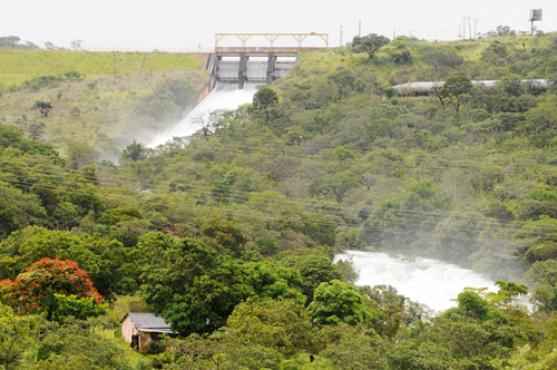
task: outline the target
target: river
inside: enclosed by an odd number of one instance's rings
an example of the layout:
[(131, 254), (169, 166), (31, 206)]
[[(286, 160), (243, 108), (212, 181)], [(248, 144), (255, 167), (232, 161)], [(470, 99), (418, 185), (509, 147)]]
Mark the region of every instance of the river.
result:
[[(456, 297), (465, 287), (495, 289), (494, 282), (479, 273), (437, 260), (424, 258), (409, 259), (376, 252), (348, 251), (337, 256), (336, 260), (350, 260), (358, 276), (356, 284), (362, 286), (390, 285), (397, 289), (399, 293), (438, 312), (454, 306)], [(211, 113), (221, 111), (231, 111), (236, 109), (240, 106), (251, 102), (257, 90), (256, 85), (249, 85), (242, 89), (238, 89), (236, 85), (220, 84), (212, 92), (181, 121), (171, 128), (158, 134), (147, 146), (154, 148), (170, 141), (175, 137), (188, 137), (196, 133), (209, 123)]]
[(486, 288), (496, 291), (494, 282), (479, 273), (437, 260), (425, 258), (415, 258), (409, 259), (378, 252), (347, 251), (336, 256), (335, 260), (350, 261), (358, 276), (356, 284), (360, 286), (366, 286), (389, 285), (396, 288), (398, 292), (414, 301), (425, 305), (437, 312), (443, 311), (456, 305), (455, 300), (459, 293), (466, 288)]

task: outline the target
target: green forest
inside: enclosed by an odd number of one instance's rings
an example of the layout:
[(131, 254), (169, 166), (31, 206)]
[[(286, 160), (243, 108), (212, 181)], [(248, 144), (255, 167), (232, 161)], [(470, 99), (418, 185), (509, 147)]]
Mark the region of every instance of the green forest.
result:
[[(471, 41), (437, 42), (401, 37), (392, 40), (372, 34), (356, 39), (347, 47), (305, 53), (291, 74), (257, 91), (252, 103), (220, 116), (213, 130), (152, 149), (140, 144), (142, 136), (175, 124), (196, 103), (206, 77), (199, 55), (119, 54), (0, 49), (0, 63), (11, 67), (0, 73), (0, 369), (331, 370), (540, 370), (557, 369), (557, 85), (541, 88), (523, 82), (529, 79), (557, 80), (557, 34), (522, 36), (502, 34)], [(497, 282), (498, 292), (467, 288), (455, 297), (454, 307), (436, 314), (388, 286), (356, 287), (357, 274), (349, 262), (334, 262), (334, 255), (346, 250), (371, 250), (413, 257), (433, 258), (482, 273)], [(121, 335), (121, 321), (129, 311), (157, 313), (169, 323), (175, 333), (151, 344), (146, 354), (134, 351)], [(413, 81), (446, 81), (430, 95), (401, 95), (393, 86)], [(491, 90), (472, 84), (471, 80), (499, 80)], [(529, 309), (517, 299), (527, 294)]]

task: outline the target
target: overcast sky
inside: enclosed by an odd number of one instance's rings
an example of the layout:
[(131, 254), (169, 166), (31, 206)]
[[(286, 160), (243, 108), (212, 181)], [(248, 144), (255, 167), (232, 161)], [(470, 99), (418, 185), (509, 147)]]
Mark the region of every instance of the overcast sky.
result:
[(460, 24), (465, 15), (477, 20), (478, 32), (486, 32), (501, 24), (522, 30), (528, 29), (528, 14), (530, 8), (544, 8), (544, 21), (539, 24), (539, 28), (545, 31), (557, 31), (557, 0), (465, 0), (461, 1), (449, 0), (336, 0), (282, 0), (278, 1), (260, 0), (86, 0), (2, 0), (0, 15), (0, 35), (18, 35), (24, 39), (41, 43), (48, 41), (67, 47), (71, 40), (84, 40), (85, 48), (154, 49), (196, 50), (200, 47), (206, 49), (213, 46), (214, 32), (329, 32), (332, 45), (338, 45), (340, 25), (344, 25), (344, 40), (348, 41), (358, 30), (358, 20), (362, 21), (364, 33), (382, 33), (392, 38), (393, 33), (431, 39), (457, 39)]

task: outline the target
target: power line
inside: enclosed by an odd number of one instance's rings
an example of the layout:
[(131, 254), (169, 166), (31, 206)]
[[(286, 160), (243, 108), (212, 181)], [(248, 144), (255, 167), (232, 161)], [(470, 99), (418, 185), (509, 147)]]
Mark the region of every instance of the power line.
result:
[[(516, 231), (517, 227), (518, 228), (532, 223), (528, 221), (522, 222), (514, 222), (506, 225), (495, 221), (490, 221), (486, 219), (478, 220), (479, 214), (475, 213), (470, 215), (475, 218), (464, 218), (465, 213), (460, 212), (455, 215), (449, 211), (442, 213), (432, 213), (428, 212), (397, 209), (389, 209), (388, 212), (394, 213), (401, 217), (406, 216), (405, 221), (409, 216), (422, 218), (422, 224), (426, 223), (437, 226), (438, 222), (425, 221), (428, 217), (431, 219), (440, 219), (455, 218), (458, 220), (471, 220), (478, 225), (495, 227), (500, 230)], [(235, 201), (239, 203), (244, 203), (248, 200), (250, 195), (259, 193), (213, 189), (207, 191), (207, 187), (199, 187), (191, 186), (185, 194), (201, 197), (218, 198), (222, 201)], [(293, 202), (288, 206), (298, 206), (305, 207), (304, 211), (315, 212), (319, 212), (325, 215), (339, 217), (343, 219), (346, 217), (346, 212), (355, 212), (359, 210), (352, 207), (337, 207), (320, 204), (318, 205), (299, 200), (293, 200), (287, 199), (286, 202)], [(37, 185), (43, 188), (53, 188), (59, 190), (59, 186), (32, 183), (20, 181), (13, 181), (12, 183), (31, 187)], [(272, 201), (272, 205), (275, 206), (285, 203), (285, 199), (278, 202)], [(534, 231), (544, 230), (538, 225)], [(477, 231), (477, 229), (473, 228), (466, 231)], [(462, 225), (458, 230), (463, 230)], [(550, 231), (554, 229), (549, 227)], [(377, 209), (372, 212), (379, 211)]]

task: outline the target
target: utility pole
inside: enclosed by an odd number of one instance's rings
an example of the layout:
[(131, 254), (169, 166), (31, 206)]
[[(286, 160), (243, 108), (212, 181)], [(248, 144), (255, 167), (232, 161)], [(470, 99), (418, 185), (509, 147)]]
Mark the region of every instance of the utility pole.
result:
[(340, 25), (339, 43), (339, 46), (342, 47), (344, 46), (344, 26), (342, 25)]
[(358, 25), (358, 36), (361, 37), (362, 35), (362, 22), (363, 21), (359, 20)]
[(472, 31), (473, 33), (472, 28), (472, 17), (469, 16), (468, 18), (469, 32), (469, 39), (472, 40), (473, 38)]

